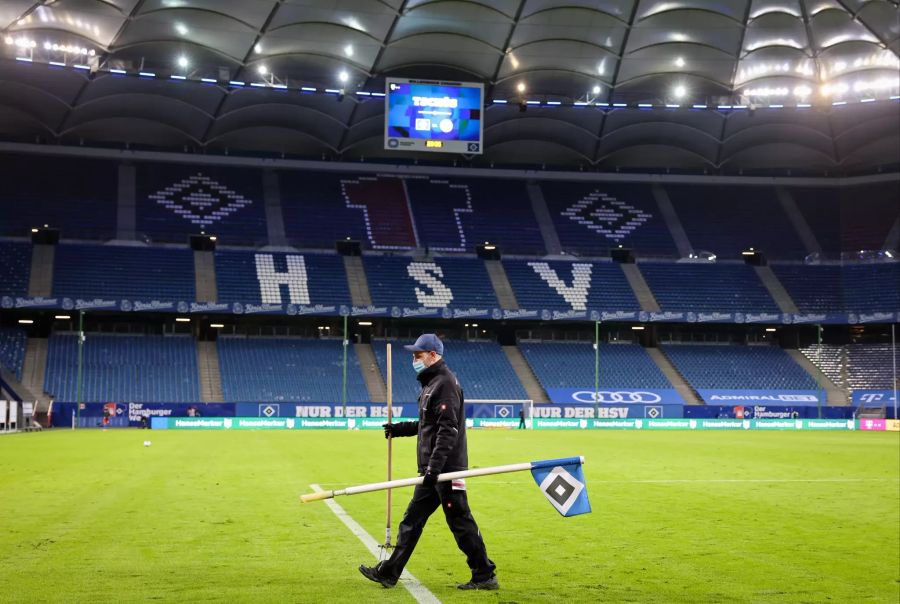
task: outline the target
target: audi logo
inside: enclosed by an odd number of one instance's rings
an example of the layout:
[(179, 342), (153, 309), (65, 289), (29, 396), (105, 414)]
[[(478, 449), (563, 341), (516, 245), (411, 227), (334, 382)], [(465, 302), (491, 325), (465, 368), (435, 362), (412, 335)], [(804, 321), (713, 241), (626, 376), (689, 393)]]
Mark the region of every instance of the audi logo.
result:
[(635, 391), (577, 391), (572, 394), (572, 398), (578, 402), (587, 403), (642, 403), (649, 404), (661, 402), (662, 399), (660, 395), (651, 392)]

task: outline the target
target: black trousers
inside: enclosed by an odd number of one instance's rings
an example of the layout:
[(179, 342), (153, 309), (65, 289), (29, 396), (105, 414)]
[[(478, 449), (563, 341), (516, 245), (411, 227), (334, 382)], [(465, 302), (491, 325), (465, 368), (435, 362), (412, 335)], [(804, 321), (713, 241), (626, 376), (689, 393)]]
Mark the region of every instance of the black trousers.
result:
[(440, 505), (443, 509), (445, 518), (460, 550), (466, 555), (467, 563), (472, 572), (472, 578), (476, 581), (483, 581), (491, 577), (494, 573), (496, 566), (488, 557), (482, 537), (469, 508), (465, 490), (453, 490), (450, 482), (443, 482), (431, 487), (417, 485), (400, 525), (397, 543), (389, 559), (379, 565), (379, 572), (388, 577), (399, 578), (415, 548), (428, 519)]

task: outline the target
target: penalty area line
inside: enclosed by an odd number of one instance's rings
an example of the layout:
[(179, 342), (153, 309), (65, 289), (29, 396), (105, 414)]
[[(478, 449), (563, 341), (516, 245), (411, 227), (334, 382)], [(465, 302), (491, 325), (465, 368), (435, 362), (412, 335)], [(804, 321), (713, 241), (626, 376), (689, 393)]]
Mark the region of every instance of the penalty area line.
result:
[[(327, 499), (323, 501), (343, 523), (365, 546), (377, 559), (380, 554), (379, 543), (358, 523), (333, 499)], [(418, 602), (422, 604), (441, 604), (439, 599), (408, 571), (404, 569), (399, 582), (412, 596)], [(316, 492), (323, 491), (319, 484), (310, 484), (311, 489)]]

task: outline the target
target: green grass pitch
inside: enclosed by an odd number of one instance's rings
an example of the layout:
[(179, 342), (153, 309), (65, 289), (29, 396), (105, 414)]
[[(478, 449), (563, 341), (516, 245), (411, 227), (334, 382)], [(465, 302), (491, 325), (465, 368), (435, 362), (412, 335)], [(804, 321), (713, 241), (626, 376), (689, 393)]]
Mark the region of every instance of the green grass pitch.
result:
[[(541, 495), (528, 472), (469, 479), (470, 502), (498, 571), (500, 592), (459, 592), (454, 585), (468, 579), (467, 568), (439, 512), (432, 518), (408, 569), (443, 602), (896, 602), (900, 596), (900, 434), (858, 433), (472, 431), (469, 435), (471, 465), (484, 466), (582, 454), (593, 514), (563, 519)], [(375, 560), (323, 502), (300, 505), (298, 498), (313, 482), (329, 488), (384, 480), (386, 445), (379, 432), (220, 432), (57, 430), (50, 433), (0, 436), (0, 602), (121, 602), (125, 601), (230, 602), (413, 602), (405, 588), (387, 590), (362, 578), (355, 567)], [(384, 492), (336, 499), (378, 541), (384, 540)], [(395, 440), (395, 478), (414, 474), (414, 439)], [(394, 492), (394, 534), (410, 491)]]

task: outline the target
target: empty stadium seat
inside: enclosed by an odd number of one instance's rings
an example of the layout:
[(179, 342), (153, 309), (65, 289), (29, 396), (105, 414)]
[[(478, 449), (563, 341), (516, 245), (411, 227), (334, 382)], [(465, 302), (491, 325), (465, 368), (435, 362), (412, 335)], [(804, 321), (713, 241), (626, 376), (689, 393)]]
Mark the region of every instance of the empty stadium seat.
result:
[(686, 263), (642, 262), (639, 267), (662, 310), (704, 312), (732, 312), (779, 313), (779, 309), (751, 266), (740, 263)]
[[(516, 374), (500, 345), (491, 341), (462, 341), (446, 340), (444, 357), (449, 367), (457, 376), (463, 388), (465, 400), (490, 399), (526, 399), (527, 395)], [(416, 401), (421, 388), (411, 364), (413, 359), (411, 353), (403, 349), (401, 345), (411, 343), (391, 340), (392, 346), (394, 400), (401, 403)], [(371, 343), (383, 375), (386, 380), (386, 343), (390, 340), (376, 339)]]
[[(159, 336), (155, 335), (131, 335), (87, 333), (84, 341), (81, 400), (85, 402), (199, 402), (199, 384), (195, 342), (190, 335)], [(56, 400), (73, 402), (77, 400), (78, 370), (78, 335), (73, 333), (54, 333), (49, 340), (44, 390), (55, 396)]]
[(55, 296), (175, 301), (191, 301), (195, 299), (195, 281), (192, 250), (185, 248), (180, 249), (159, 247), (66, 244), (58, 246), (55, 257), (53, 291)]
[(156, 241), (186, 242), (189, 235), (205, 232), (216, 235), (219, 244), (238, 244), (263, 245), (267, 237), (263, 192), (263, 172), (259, 170), (211, 166), (186, 166), (167, 164), (142, 164), (137, 165), (137, 231)]
[(773, 264), (771, 268), (801, 312), (825, 313), (830, 312), (837, 312), (845, 308), (843, 289), (841, 283), (842, 272), (840, 266), (825, 265)]
[(505, 253), (543, 254), (544, 246), (539, 227), (532, 211), (524, 181), (488, 179), (468, 179), (436, 177), (405, 178), (405, 183), (416, 224), (420, 246), (428, 246), (434, 250), (473, 252), (476, 246), (487, 241), (498, 244)]
[(710, 251), (725, 259), (739, 258), (741, 251), (753, 247), (762, 251), (770, 258), (802, 259), (807, 255), (806, 250), (779, 202), (774, 187), (721, 185), (712, 186), (694, 185), (665, 185), (666, 190), (694, 251)]
[[(216, 251), (215, 256), (218, 297), (221, 302), (244, 302), (259, 303), (277, 299), (279, 304), (312, 304), (337, 305), (350, 304), (350, 296), (342, 257), (336, 254), (306, 253), (280, 253), (229, 251)], [(271, 278), (261, 282), (257, 267), (257, 257), (263, 258), (262, 274)], [(292, 278), (280, 277), (289, 273), (288, 262), (291, 263), (293, 274)], [(310, 300), (302, 301), (303, 291), (307, 292)], [(269, 298), (263, 299), (264, 290)], [(303, 271), (306, 279), (304, 291)]]
[(30, 274), (31, 252), (31, 245), (23, 242), (0, 241), (0, 296), (27, 296)]
[[(520, 341), (519, 347), (539, 381), (544, 388), (593, 388), (595, 381), (595, 352), (592, 342), (558, 342)], [(643, 347), (635, 344), (601, 344), (599, 352), (599, 380), (601, 388), (643, 389), (669, 389), (671, 385)]]
[[(611, 262), (575, 262), (532, 260), (503, 260), (508, 278), (520, 307), (527, 309), (574, 310), (639, 310), (639, 304), (619, 265)], [(554, 271), (560, 292), (541, 275), (545, 273), (552, 278)]]
[(815, 380), (782, 349), (774, 346), (715, 345), (709, 344), (663, 344), (662, 349), (683, 377), (696, 389), (758, 389), (813, 390), (818, 388)]
[[(217, 343), (224, 400), (228, 402), (304, 402), (337, 403), (342, 402), (343, 348), (341, 339), (308, 339), (292, 337), (249, 337), (224, 335), (219, 337)], [(347, 347), (347, 402), (368, 402), (369, 396), (353, 345)]]
[(498, 305), (484, 262), (476, 258), (440, 257), (421, 259), (397, 256), (365, 255), (364, 260), (372, 301), (377, 305), (417, 307), (423, 306), (439, 308), (446, 307), (492, 309)]
[(62, 236), (68, 238), (106, 240), (116, 236), (116, 205), (118, 181), (118, 164), (112, 161), (72, 158), (61, 159), (23, 155), (1, 155), (0, 161), (0, 214), (0, 235), (21, 237), (29, 234), (31, 228), (46, 225), (60, 229)]
[(18, 380), (21, 380), (23, 364), (27, 342), (27, 336), (24, 330), (13, 328), (0, 328), (0, 364), (15, 375)]
[(610, 249), (620, 245), (633, 249), (642, 257), (653, 256), (672, 257), (677, 255), (673, 240), (653, 197), (650, 185), (597, 183), (579, 183), (546, 181), (540, 185), (564, 252), (585, 256), (606, 256)]

